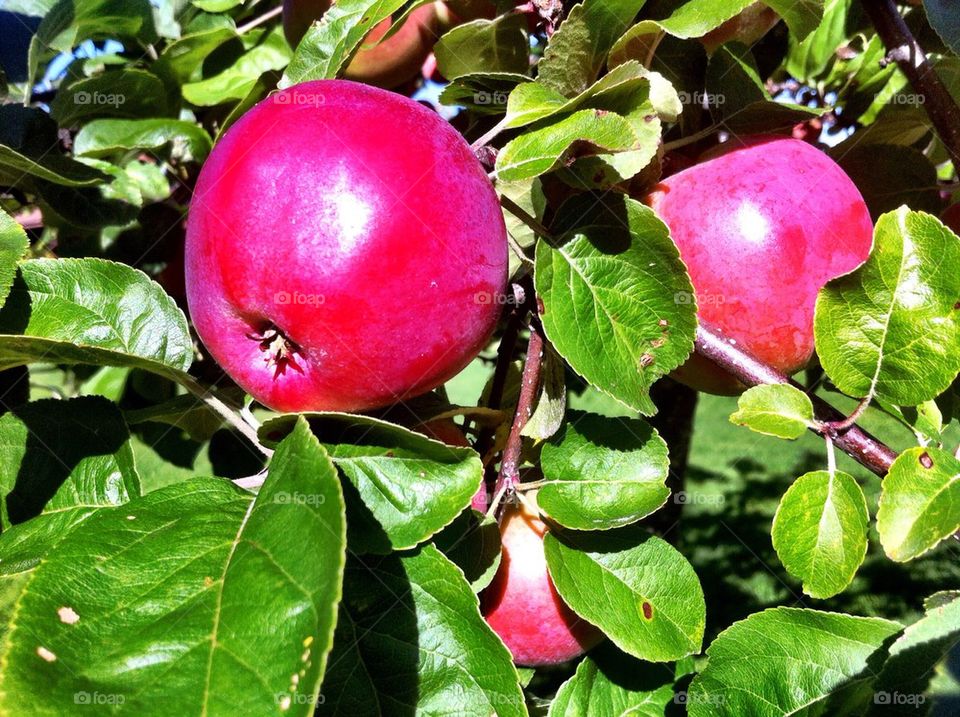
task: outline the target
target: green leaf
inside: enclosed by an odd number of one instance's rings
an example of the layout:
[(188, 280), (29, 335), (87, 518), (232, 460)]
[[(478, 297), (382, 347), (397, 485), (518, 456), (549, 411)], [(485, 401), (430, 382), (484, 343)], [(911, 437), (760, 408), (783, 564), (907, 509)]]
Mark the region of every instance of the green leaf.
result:
[(600, 70), (604, 67), (607, 55), (617, 39), (627, 30), (643, 5), (645, 0), (585, 0), (573, 6), (558, 29), (551, 37), (538, 66), (538, 81), (564, 96), (571, 97), (583, 92), (595, 81)]
[[(481, 484), (483, 468), (478, 456), (473, 449), (449, 446), (402, 427), (369, 417), (334, 413), (306, 413), (314, 431), (347, 481), (346, 487), (351, 549), (360, 552), (384, 553), (413, 547), (448, 525), (466, 507)], [(266, 422), (259, 432), (264, 441), (269, 441), (288, 430), (295, 417), (285, 416)]]
[(158, 370), (186, 371), (192, 362), (193, 348), (184, 315), (162, 288), (139, 271), (125, 265), (92, 258), (24, 261), (19, 266), (18, 278), (0, 314), (0, 369), (34, 362), (89, 363), (100, 365), (138, 365)]
[(814, 471), (803, 475), (794, 482), (782, 498), (773, 521), (772, 534), (773, 545), (781, 561), (790, 574), (802, 580), (804, 592), (814, 598), (826, 599), (840, 593), (849, 585), (866, 556), (869, 515), (864, 493), (854, 478), (845, 472)]
[(605, 110), (582, 110), (540, 129), (531, 130), (510, 141), (497, 156), (495, 171), (498, 180), (506, 182), (520, 181), (544, 174), (577, 156), (612, 151), (638, 150), (639, 144), (630, 124), (625, 118)]
[(902, 562), (916, 558), (934, 547), (942, 540), (960, 530), (960, 461), (946, 451), (932, 447), (915, 447), (902, 452), (894, 462), (883, 482), (877, 515), (877, 527), (884, 550), (891, 559)]
[(610, 529), (634, 522), (654, 512), (666, 502), (670, 493), (665, 483), (669, 468), (666, 443), (646, 421), (635, 419), (621, 419), (571, 411), (561, 432), (542, 447), (541, 466), (546, 483), (537, 493), (538, 506), (557, 523), (570, 528), (582, 530)]
[[(674, 36), (683, 39), (701, 37), (735, 16), (752, 4), (754, 0), (684, 0), (678, 4), (672, 3), (674, 9), (669, 16), (658, 21), (664, 30)], [(765, 4), (773, 9), (785, 20), (791, 31), (798, 39), (802, 39), (816, 28), (822, 18), (823, 12), (823, 0), (764, 0)]]
[(648, 415), (657, 411), (648, 394), (651, 384), (683, 363), (692, 351), (696, 323), (694, 303), (677, 301), (677, 295), (692, 296), (693, 288), (668, 230), (649, 208), (627, 198), (611, 197), (602, 202), (583, 204), (574, 201), (562, 207), (556, 235), (564, 237), (555, 247), (542, 240), (537, 246), (535, 280), (537, 292), (543, 303), (542, 322), (548, 338), (567, 363), (589, 383), (628, 406)]
[(705, 607), (703, 591), (692, 567), (682, 555), (665, 541), (634, 527), (601, 533), (547, 533), (544, 546), (550, 575), (560, 596), (578, 615), (597, 626), (622, 650), (641, 659), (657, 662), (674, 660), (700, 651), (705, 623)]
[(149, 0), (59, 0), (44, 16), (43, 20), (31, 40), (29, 51), (27, 87), (32, 86), (42, 55), (51, 51), (60, 52), (69, 52), (85, 40), (106, 38), (139, 40), (144, 43), (154, 43), (158, 38), (153, 20), (153, 13)]
[(527, 715), (516, 671), (507, 650), (480, 616), (478, 601), (458, 569), (433, 546), (424, 546), (411, 553), (391, 555), (363, 563), (357, 560), (349, 561), (345, 578), (344, 601), (337, 625), (336, 640), (317, 715), (421, 714), (426, 715), (454, 714), (466, 717), (514, 717)]
[(451, 106), (461, 106), (482, 115), (494, 115), (504, 113), (510, 91), (518, 85), (532, 82), (531, 78), (524, 75), (513, 73), (474, 73), (454, 79), (443, 89), (438, 98), (441, 104)]
[(51, 105), (51, 114), (62, 127), (74, 126), (86, 119), (96, 117), (128, 117), (132, 118), (168, 115), (167, 92), (162, 80), (156, 75), (141, 69), (124, 69), (106, 72), (95, 77), (83, 78), (64, 87), (59, 91)]
[(278, 86), (281, 90), (304, 81), (335, 78), (345, 69), (370, 30), (404, 6), (404, 0), (339, 0), (324, 13), (321, 20), (312, 24), (298, 46)]
[(813, 425), (814, 417), (812, 402), (808, 395), (799, 389), (789, 384), (767, 384), (750, 388), (738, 398), (738, 410), (730, 416), (731, 423), (747, 427), (756, 432), (786, 439), (797, 439)]
[[(26, 714), (70, 713), (76, 704), (100, 694), (118, 715), (151, 713), (159, 702), (176, 714), (267, 713), (312, 714), (332, 635), (341, 586), (345, 546), (343, 504), (333, 467), (304, 424), (277, 449), (266, 483), (256, 502), (222, 479), (196, 479), (165, 488), (119, 508), (104, 509), (77, 528), (37, 568), (17, 607), (17, 620), (6, 632), (7, 661), (1, 680), (0, 707)], [(44, 691), (35, 690), (39, 679), (46, 685)]]
[(179, 86), (193, 79), (198, 78), (206, 57), (223, 44), (237, 37), (236, 30), (232, 22), (223, 15), (209, 16), (217, 19), (218, 24), (186, 35), (176, 41), (166, 45), (159, 58), (151, 67), (152, 71), (171, 85)]
[(21, 225), (5, 212), (0, 211), (0, 308), (4, 304), (15, 279), (17, 263), (25, 254), (29, 245), (29, 241), (24, 230)]
[(594, 651), (578, 665), (576, 673), (561, 686), (550, 706), (548, 717), (662, 717), (674, 702), (673, 672), (663, 667), (641, 663), (606, 645)]
[(262, 74), (268, 71), (282, 69), (290, 62), (291, 52), (279, 24), (272, 30), (254, 47), (245, 53), (226, 69), (211, 77), (187, 83), (182, 86), (182, 93), (185, 100), (197, 106), (211, 106), (226, 102), (243, 100), (256, 84)]
[(934, 674), (934, 669), (951, 650), (955, 649), (960, 638), (960, 600), (956, 594), (946, 594), (940, 593), (935, 601), (927, 601), (925, 616), (906, 628), (890, 648), (888, 658), (881, 671), (875, 688), (877, 696), (868, 717), (897, 716), (910, 712), (909, 705), (904, 707), (903, 698), (912, 698), (914, 704), (921, 704), (928, 685)]
[[(754, 614), (723, 631), (707, 650), (709, 661), (703, 671), (694, 678), (688, 692), (688, 714), (692, 717), (784, 717), (788, 715), (838, 714), (830, 705), (856, 700), (869, 701), (873, 697), (871, 684), (884, 657), (883, 643), (900, 630), (900, 625), (892, 621), (796, 608), (778, 607)], [(863, 714), (859, 711), (848, 711), (844, 714)]]
[(105, 119), (91, 121), (84, 126), (74, 139), (74, 150), (77, 155), (96, 157), (127, 153), (132, 150), (146, 150), (155, 151), (169, 144), (173, 156), (185, 161), (202, 162), (210, 151), (212, 143), (209, 136), (203, 128), (195, 123), (181, 120), (155, 118), (139, 120)]
[(468, 74), (481, 73), (511, 73), (526, 74), (529, 70), (529, 41), (527, 35), (527, 21), (525, 15), (518, 13), (508, 13), (491, 20), (478, 20), (460, 25), (447, 32), (434, 47), (438, 68), (444, 77), (452, 80)]
[(960, 54), (960, 18), (956, 11), (956, 7), (951, 4), (949, 0), (923, 0), (923, 5), (926, 12), (928, 21), (946, 45), (956, 54)]
[(960, 240), (934, 217), (903, 208), (880, 218), (874, 231), (874, 250), (866, 263), (856, 271), (829, 282), (818, 295), (815, 316), (815, 338), (817, 350), (826, 373), (842, 392), (858, 397), (875, 396), (898, 405), (917, 405), (946, 391), (960, 370), (960, 289)]
[(106, 179), (106, 175), (58, 152), (57, 124), (42, 110), (11, 104), (0, 104), (0, 179), (16, 187), (24, 176), (34, 177), (58, 184), (78, 187), (98, 185)]
[(140, 481), (135, 468), (127, 426), (115, 404), (99, 397), (81, 397), (68, 400), (47, 399), (28, 403), (0, 416), (0, 492), (3, 496), (2, 523), (4, 530), (12, 524), (21, 523), (43, 513), (58, 512), (80, 507), (115, 506), (141, 494)]
[(821, 76), (834, 58), (836, 51), (847, 39), (846, 23), (853, 0), (825, 0), (823, 18), (815, 30), (801, 41), (794, 34), (789, 37), (790, 46), (785, 66), (788, 73), (802, 82), (810, 82)]

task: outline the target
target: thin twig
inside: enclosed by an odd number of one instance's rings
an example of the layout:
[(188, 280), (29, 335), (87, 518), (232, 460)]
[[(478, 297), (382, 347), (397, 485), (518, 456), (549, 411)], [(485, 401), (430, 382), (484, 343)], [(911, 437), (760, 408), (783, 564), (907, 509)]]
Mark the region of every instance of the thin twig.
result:
[(841, 433), (847, 430), (855, 424), (867, 409), (872, 400), (872, 396), (868, 395), (859, 402), (857, 406), (851, 414), (841, 421), (830, 423), (819, 424), (819, 428), (822, 433)]
[(274, 8), (260, 16), (237, 28), (237, 34), (242, 35), (277, 16), (281, 14), (283, 10), (283, 6), (281, 5)]
[(888, 52), (887, 58), (896, 62), (909, 81), (913, 89), (923, 100), (923, 106), (940, 138), (950, 155), (956, 171), (960, 174), (960, 108), (930, 63), (898, 10), (894, 0), (863, 0), (863, 5)]
[(501, 467), (494, 494), (501, 495), (512, 491), (520, 481), (519, 469), (522, 451), (522, 430), (532, 414), (539, 388), (544, 351), (544, 339), (535, 320), (531, 326), (517, 407), (501, 461)]
[[(847, 417), (815, 394), (810, 394), (817, 425), (810, 429), (817, 434), (829, 433), (834, 444), (859, 463), (881, 477), (885, 476), (898, 454), (873, 436), (855, 425), (841, 432), (830, 430), (828, 426), (845, 421)], [(697, 353), (710, 360), (748, 386), (783, 383), (792, 385), (800, 390), (804, 389), (788, 377), (765, 363), (761, 362), (701, 324), (697, 330), (695, 349)]]
[(505, 117), (469, 146), (474, 152), (486, 146), (505, 129), (507, 118)]
[(189, 376), (178, 374), (175, 379), (195, 396), (200, 399), (225, 420), (231, 426), (244, 436), (251, 444), (267, 457), (272, 456), (273, 451), (263, 446), (259, 439), (256, 427), (250, 424), (235, 410), (225, 403), (211, 391)]
[(538, 235), (549, 239), (551, 236), (550, 231), (542, 224), (508, 196), (500, 194), (500, 203), (504, 208), (520, 220)]

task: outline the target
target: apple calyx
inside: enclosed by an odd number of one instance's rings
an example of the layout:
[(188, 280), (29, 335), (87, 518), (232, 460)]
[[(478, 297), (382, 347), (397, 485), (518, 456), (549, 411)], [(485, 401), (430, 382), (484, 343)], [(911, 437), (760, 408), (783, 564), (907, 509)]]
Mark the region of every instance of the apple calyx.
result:
[(265, 363), (274, 370), (274, 380), (278, 379), (289, 367), (302, 374), (304, 369), (297, 363), (297, 357), (300, 353), (300, 348), (284, 334), (282, 330), (272, 324), (261, 333), (246, 334), (248, 338), (257, 342), (261, 351), (267, 354), (264, 358)]

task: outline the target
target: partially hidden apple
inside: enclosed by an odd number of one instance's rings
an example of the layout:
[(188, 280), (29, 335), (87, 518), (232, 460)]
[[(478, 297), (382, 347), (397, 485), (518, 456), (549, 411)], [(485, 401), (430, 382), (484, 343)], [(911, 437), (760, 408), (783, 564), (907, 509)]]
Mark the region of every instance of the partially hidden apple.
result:
[(543, 543), (546, 526), (536, 513), (523, 503), (505, 508), (501, 521), (502, 558), (493, 582), (481, 593), (481, 610), (491, 628), (498, 634), (510, 651), (517, 665), (535, 667), (564, 663), (579, 656), (602, 640), (602, 634), (597, 628), (580, 618), (562, 601), (548, 573)]
[[(451, 418), (439, 418), (421, 424), (414, 429), (431, 438), (451, 446), (462, 447), (470, 447), (468, 440), (458, 425)], [(481, 513), (486, 513), (489, 503), (485, 485), (481, 485), (471, 501), (471, 507)]]
[[(860, 192), (839, 166), (823, 152), (803, 141), (770, 137), (754, 137), (714, 152), (712, 158), (665, 179), (644, 199), (668, 226), (694, 285), (700, 321), (735, 342), (748, 353), (789, 375), (807, 366), (814, 352), (813, 317), (817, 293), (825, 283), (858, 267), (868, 257), (872, 244), (872, 221)], [(693, 388), (719, 394), (736, 394), (744, 388), (735, 378), (696, 354), (675, 373), (675, 377)], [(694, 297), (677, 295), (678, 302), (692, 302)]]
[[(402, 84), (417, 75), (439, 37), (453, 24), (453, 16), (442, 2), (436, 1), (421, 6), (412, 11), (398, 30), (388, 38), (383, 37), (392, 29), (393, 19), (387, 19), (377, 24), (367, 35), (344, 73), (346, 78), (390, 89)], [(301, 40), (311, 24), (320, 18), (332, 4), (329, 0), (283, 0), (283, 24), (286, 37), (291, 46), (295, 47)]]
[(711, 54), (724, 43), (733, 42), (738, 42), (748, 46), (754, 45), (768, 33), (780, 20), (779, 15), (765, 4), (761, 2), (754, 2), (739, 13), (702, 37), (700, 41)]
[(280, 411), (330, 410), (357, 411), (386, 405), (429, 391), (459, 372), (485, 346), (496, 324), (508, 266), (506, 231), (498, 200), (483, 168), (461, 136), (435, 113), (406, 97), (342, 79), (299, 84), (268, 97), (239, 119), (218, 142), (200, 172), (188, 217), (185, 262), (186, 295), (194, 326), (210, 354), (237, 383), (262, 404)]

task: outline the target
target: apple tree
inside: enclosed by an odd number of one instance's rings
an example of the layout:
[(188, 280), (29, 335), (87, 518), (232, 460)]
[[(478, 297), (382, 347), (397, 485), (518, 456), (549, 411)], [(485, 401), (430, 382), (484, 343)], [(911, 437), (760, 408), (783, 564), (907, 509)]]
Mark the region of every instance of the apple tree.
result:
[(960, 10), (947, 0), (334, 0), (0, 0), (0, 715), (269, 715), (728, 716), (960, 714)]

